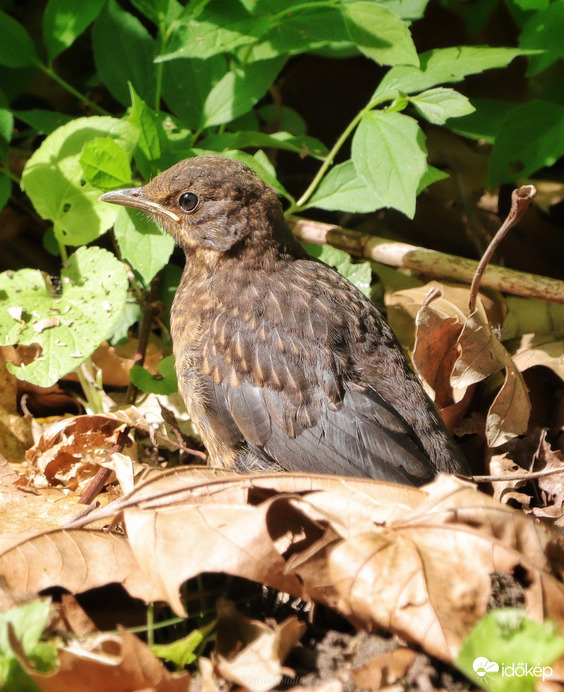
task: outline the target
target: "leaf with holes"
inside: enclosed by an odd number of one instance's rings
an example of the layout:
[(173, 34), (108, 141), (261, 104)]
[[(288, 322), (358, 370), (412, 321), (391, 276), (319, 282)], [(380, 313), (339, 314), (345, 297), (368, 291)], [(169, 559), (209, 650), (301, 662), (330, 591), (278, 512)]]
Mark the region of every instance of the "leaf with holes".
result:
[(127, 275), (124, 265), (109, 252), (100, 248), (81, 248), (72, 255), (61, 276), (62, 289), (60, 295), (47, 283), (43, 274), (38, 270), (28, 269), (0, 274), (0, 345), (16, 344), (20, 345), (39, 344), (41, 355), (29, 364), (20, 366), (8, 365), (9, 370), (19, 378), (44, 387), (54, 385), (59, 378), (73, 370), (89, 356), (108, 335), (119, 317), (127, 296)]
[(110, 117), (95, 116), (86, 118), (79, 118), (59, 128), (45, 139), (26, 164), (22, 177), (22, 186), (40, 215), (54, 223), (54, 231), (60, 243), (67, 245), (83, 245), (97, 238), (111, 227), (118, 211), (110, 205), (98, 202), (99, 191), (85, 181), (80, 160), (84, 146), (96, 138), (110, 138), (119, 144), (131, 156), (140, 133), (132, 123)]

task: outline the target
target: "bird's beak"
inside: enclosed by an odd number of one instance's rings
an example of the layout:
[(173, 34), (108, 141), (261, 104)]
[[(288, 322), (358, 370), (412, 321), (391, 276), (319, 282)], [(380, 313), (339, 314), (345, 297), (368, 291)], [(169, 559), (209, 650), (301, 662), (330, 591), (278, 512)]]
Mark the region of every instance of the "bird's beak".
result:
[(153, 214), (163, 214), (170, 217), (175, 221), (180, 221), (180, 217), (156, 202), (149, 199), (145, 196), (143, 186), (136, 188), (131, 188), (116, 190), (104, 193), (99, 197), (99, 201), (101, 201), (137, 209)]

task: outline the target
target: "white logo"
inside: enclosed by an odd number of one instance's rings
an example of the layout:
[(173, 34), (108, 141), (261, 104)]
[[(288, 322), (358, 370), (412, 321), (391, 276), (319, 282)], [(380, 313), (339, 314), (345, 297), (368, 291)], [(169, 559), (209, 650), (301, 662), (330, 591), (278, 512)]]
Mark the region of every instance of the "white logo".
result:
[(485, 657), (479, 657), (474, 660), (473, 664), (473, 668), (475, 672), (479, 677), (483, 677), (488, 678), (490, 673), (499, 672), (499, 664), (495, 662), (491, 662)]
[(553, 671), (550, 666), (540, 666), (540, 663), (535, 666), (525, 663), (520, 663), (508, 665), (502, 664), (500, 672), (500, 666), (497, 662), (491, 661), (485, 657), (477, 657), (473, 662), (473, 669), (477, 676), (484, 679), (484, 682), (491, 678), (491, 674), (501, 672), (502, 677), (535, 677), (540, 678), (544, 681), (552, 675)]

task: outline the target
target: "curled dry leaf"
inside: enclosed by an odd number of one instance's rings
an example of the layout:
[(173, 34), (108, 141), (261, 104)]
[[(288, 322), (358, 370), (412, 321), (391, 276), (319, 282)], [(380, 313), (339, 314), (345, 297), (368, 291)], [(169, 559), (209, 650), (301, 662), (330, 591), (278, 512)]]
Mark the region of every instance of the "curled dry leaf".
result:
[[(304, 633), (307, 627), (294, 616), (287, 618), (281, 623), (271, 627), (260, 621), (248, 619), (226, 600), (220, 599), (218, 606), (218, 634), (216, 655), (218, 671), (224, 679), (240, 684), (252, 692), (265, 692), (277, 686), (285, 675), (293, 676), (293, 671), (281, 665)], [(234, 641), (233, 633), (238, 635)]]
[[(57, 421), (44, 432), (37, 444), (30, 448), (26, 454), (27, 463), (24, 468), (27, 479), (32, 486), (42, 488), (51, 486), (68, 488), (73, 491), (83, 489), (93, 477), (106, 458), (109, 449), (115, 444), (118, 434), (126, 428), (135, 428), (148, 435), (149, 426), (133, 407), (126, 410), (113, 413), (75, 416)], [(131, 445), (125, 448), (129, 455), (129, 474), (123, 470), (123, 455), (112, 462), (114, 466), (118, 465), (121, 470), (119, 477), (128, 479), (125, 484), (125, 491), (130, 491), (132, 475), (131, 464), (136, 457), (136, 449), (131, 438)]]
[(152, 690), (156, 692), (187, 692), (190, 688), (190, 676), (187, 672), (179, 673), (170, 673), (161, 661), (152, 654), (148, 646), (126, 629), (121, 628), (118, 635), (103, 634), (98, 637), (75, 641), (59, 650), (59, 667), (53, 672), (43, 674), (35, 671), (21, 649), (17, 652), (20, 663), (43, 692), (90, 692), (94, 689), (99, 689), (105, 692), (123, 692), (123, 690)]
[(513, 575), (523, 585), (527, 614), (536, 619), (551, 618), (564, 629), (564, 563), (556, 556), (564, 554), (564, 540), (548, 528), (476, 491), (472, 486), (446, 476), (420, 490), (373, 481), (288, 474), (240, 477), (215, 474), (206, 482), (201, 469), (188, 489), (184, 474), (176, 475), (177, 491), (171, 491), (172, 475), (166, 475), (167, 496), (159, 492), (159, 482), (153, 480), (140, 489), (138, 502), (134, 494), (124, 500), (124, 520), (131, 545), (141, 567), (177, 612), (184, 612), (178, 594), (181, 583), (202, 571), (218, 571), (248, 578), (293, 594), (328, 604), (353, 621), (368, 628), (383, 627), (421, 645), (428, 653), (452, 662), (464, 638), (488, 607), (492, 575), (500, 571)]
[(483, 380), (490, 375), (505, 369), (505, 381), (489, 409), (486, 424), (486, 437), (490, 447), (497, 447), (527, 430), (531, 407), (526, 386), (522, 377), (508, 353), (490, 326), (476, 310), (467, 320), (460, 335), (458, 343), (460, 355), (453, 368), (451, 379), (453, 387), (462, 389)]
[(57, 586), (63, 587), (72, 593), (80, 593), (110, 583), (121, 583), (133, 597), (149, 602), (167, 597), (143, 575), (127, 541), (123, 536), (92, 530), (53, 530), (31, 536), (24, 534), (0, 537), (0, 572), (11, 589), (35, 594), (42, 590)]
[(553, 335), (525, 334), (516, 345), (516, 347), (512, 355), (515, 366), (522, 372), (532, 367), (539, 366), (543, 366), (549, 368), (559, 377), (564, 381), (564, 339), (557, 338)]

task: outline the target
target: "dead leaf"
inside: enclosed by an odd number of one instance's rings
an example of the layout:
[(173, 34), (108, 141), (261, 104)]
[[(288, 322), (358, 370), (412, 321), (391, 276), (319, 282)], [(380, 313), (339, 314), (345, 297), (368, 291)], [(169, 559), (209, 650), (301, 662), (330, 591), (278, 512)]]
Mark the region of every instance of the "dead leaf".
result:
[(126, 690), (151, 690), (155, 692), (187, 692), (190, 688), (190, 676), (187, 672), (177, 673), (170, 673), (161, 661), (153, 655), (147, 645), (124, 628), (119, 628), (119, 635), (103, 634), (97, 637), (73, 641), (59, 651), (59, 666), (55, 672), (43, 674), (35, 672), (20, 648), (17, 653), (21, 664), (43, 692), (91, 692), (94, 688), (108, 692), (122, 692)]
[(277, 686), (285, 675), (293, 676), (294, 672), (282, 665), (287, 656), (304, 634), (306, 626), (294, 616), (287, 618), (281, 623), (271, 627), (257, 620), (251, 620), (240, 614), (231, 602), (221, 599), (218, 603), (218, 637), (216, 654), (218, 672), (227, 680), (240, 684), (252, 692), (265, 692)]
[(47, 329), (56, 326), (60, 324), (58, 317), (53, 317), (49, 318), (45, 318), (39, 321), (34, 324), (33, 329), (34, 333), (37, 334), (41, 333)]
[(524, 381), (509, 355), (492, 329), (476, 311), (467, 320), (459, 338), (460, 355), (453, 368), (451, 379), (453, 388), (461, 390), (466, 387), (479, 382), (505, 368), (505, 379), (488, 412), (486, 423), (486, 438), (490, 447), (498, 446), (527, 430), (531, 407)]
[(552, 335), (532, 334), (526, 334), (521, 337), (515, 350), (510, 349), (515, 366), (522, 372), (532, 367), (539, 366), (543, 366), (548, 368), (554, 372), (557, 376), (564, 380), (564, 339), (560, 338), (556, 338)]

